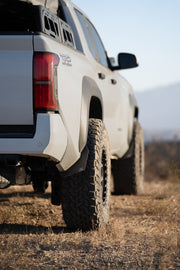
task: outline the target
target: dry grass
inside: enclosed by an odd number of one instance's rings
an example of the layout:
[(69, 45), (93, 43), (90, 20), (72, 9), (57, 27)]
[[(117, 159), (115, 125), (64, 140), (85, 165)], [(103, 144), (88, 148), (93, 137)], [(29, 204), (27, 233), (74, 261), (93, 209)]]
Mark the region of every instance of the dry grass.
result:
[[(148, 269), (152, 270), (157, 269), (180, 269), (180, 187), (179, 174), (172, 170), (171, 178), (160, 180), (160, 175), (155, 175), (154, 180), (145, 182), (145, 194), (140, 196), (112, 196), (111, 201), (111, 211), (110, 222), (105, 228), (101, 228), (100, 231), (92, 231), (85, 233), (68, 231), (63, 221), (61, 207), (51, 206), (49, 190), (45, 195), (39, 196), (33, 194), (31, 187), (12, 187), (6, 190), (0, 192), (0, 203), (1, 207), (0, 218), (0, 270), (25, 269), (58, 269), (127, 269), (131, 270), (136, 269)], [(155, 164), (152, 168), (153, 175), (159, 165)]]
[(99, 231), (83, 233), (81, 232), (71, 232), (66, 229), (59, 207), (51, 206), (49, 193), (45, 195), (46, 198), (33, 196), (30, 190), (23, 193), (12, 188), (5, 192), (1, 193), (0, 234), (0, 269), (178, 269), (180, 265), (180, 214), (178, 210), (180, 201), (180, 184), (175, 185), (171, 183), (162, 181), (155, 183), (145, 183), (146, 195), (137, 197), (133, 196), (112, 196), (111, 203), (111, 215), (109, 225)]
[(180, 177), (180, 142), (176, 141), (165, 142), (163, 141), (155, 141), (146, 145), (145, 149), (146, 151), (146, 181), (151, 181), (158, 178), (159, 179), (166, 179), (176, 182), (174, 181), (179, 181)]

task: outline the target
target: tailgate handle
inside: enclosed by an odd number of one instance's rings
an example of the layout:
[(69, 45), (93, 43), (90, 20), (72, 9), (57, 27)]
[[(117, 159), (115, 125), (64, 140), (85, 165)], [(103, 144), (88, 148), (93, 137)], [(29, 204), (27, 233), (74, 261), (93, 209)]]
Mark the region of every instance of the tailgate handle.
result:
[(99, 79), (104, 80), (105, 78), (105, 74), (101, 73), (98, 73)]

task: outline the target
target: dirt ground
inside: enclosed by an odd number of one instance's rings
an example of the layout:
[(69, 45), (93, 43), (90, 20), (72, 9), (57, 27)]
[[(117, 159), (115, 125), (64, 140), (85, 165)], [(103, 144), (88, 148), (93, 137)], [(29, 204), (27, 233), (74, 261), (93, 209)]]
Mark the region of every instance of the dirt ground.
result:
[(50, 202), (50, 193), (41, 196), (33, 195), (31, 187), (12, 187), (6, 190), (0, 192), (0, 270), (21, 269), (59, 269), (145, 269), (172, 269), (180, 269), (180, 213), (179, 209), (180, 203), (180, 181), (176, 182), (172, 182), (167, 181), (157, 181), (145, 183), (145, 195), (137, 196), (111, 196), (111, 213), (109, 225), (99, 231), (83, 233), (81, 232), (71, 232), (67, 230), (62, 217), (62, 212), (60, 207), (52, 206)]

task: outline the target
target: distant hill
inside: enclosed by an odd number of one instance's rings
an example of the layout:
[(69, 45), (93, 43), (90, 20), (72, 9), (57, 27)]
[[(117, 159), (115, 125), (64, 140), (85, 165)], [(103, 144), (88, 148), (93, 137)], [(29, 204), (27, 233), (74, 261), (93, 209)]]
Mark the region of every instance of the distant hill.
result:
[(140, 121), (143, 127), (145, 135), (146, 141), (153, 137), (154, 138), (171, 139), (176, 136), (180, 139), (180, 83), (177, 84), (151, 89), (141, 92), (136, 92), (135, 94), (138, 101), (139, 106), (140, 110)]

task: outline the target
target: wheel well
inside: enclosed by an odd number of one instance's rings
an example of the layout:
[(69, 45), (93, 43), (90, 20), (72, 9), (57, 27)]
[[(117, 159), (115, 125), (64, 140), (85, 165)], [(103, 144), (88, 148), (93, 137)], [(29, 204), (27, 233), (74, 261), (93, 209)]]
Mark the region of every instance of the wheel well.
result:
[(102, 110), (102, 106), (100, 100), (98, 98), (94, 97), (91, 98), (90, 107), (89, 114), (89, 118), (93, 118), (100, 119), (102, 120), (103, 116)]

